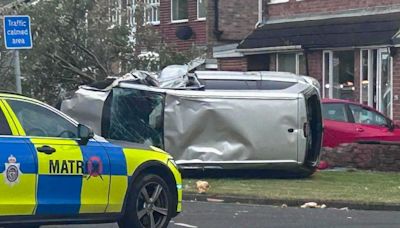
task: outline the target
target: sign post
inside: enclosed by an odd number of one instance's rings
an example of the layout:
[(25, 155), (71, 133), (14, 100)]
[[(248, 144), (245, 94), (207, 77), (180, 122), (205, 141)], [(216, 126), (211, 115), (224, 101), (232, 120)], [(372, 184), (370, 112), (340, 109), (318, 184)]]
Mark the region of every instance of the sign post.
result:
[(4, 34), (5, 45), (6, 49), (14, 50), (14, 67), (15, 71), (16, 83), (17, 92), (20, 93), (22, 92), (21, 81), (21, 77), (19, 55), (19, 49), (32, 49), (32, 39), (30, 23), (30, 17), (21, 15), (11, 15), (9, 16), (4, 16), (3, 22)]

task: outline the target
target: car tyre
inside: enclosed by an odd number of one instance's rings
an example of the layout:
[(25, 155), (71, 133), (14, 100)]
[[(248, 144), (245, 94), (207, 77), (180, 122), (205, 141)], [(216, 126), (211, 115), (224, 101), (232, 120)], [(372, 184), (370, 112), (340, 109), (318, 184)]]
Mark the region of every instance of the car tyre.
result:
[(173, 197), (169, 186), (159, 175), (153, 174), (145, 174), (138, 177), (137, 180), (133, 184), (128, 200), (125, 214), (122, 220), (118, 223), (120, 228), (166, 228), (168, 225), (172, 217), (174, 208)]

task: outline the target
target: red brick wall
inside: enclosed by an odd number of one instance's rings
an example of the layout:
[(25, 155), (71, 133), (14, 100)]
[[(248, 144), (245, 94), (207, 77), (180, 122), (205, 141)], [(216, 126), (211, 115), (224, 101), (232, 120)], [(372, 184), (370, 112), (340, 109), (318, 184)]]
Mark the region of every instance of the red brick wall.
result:
[(215, 15), (214, 4), (215, 0), (208, 0), (207, 13), (208, 11), (207, 24), (207, 31), (208, 49), (209, 57), (211, 57), (212, 47), (229, 43), (236, 43), (242, 40), (249, 34), (253, 31), (258, 20), (258, 0), (219, 0), (219, 8), (218, 12), (219, 16), (219, 30), (223, 32), (219, 41), (214, 33), (215, 27), (214, 23), (215, 21)]
[[(240, 41), (246, 37), (249, 33), (253, 31), (258, 20), (258, 0), (219, 0), (219, 28), (223, 33), (220, 39), (236, 40)], [(214, 0), (209, 0), (210, 4)]]
[(308, 62), (309, 72), (309, 76), (316, 78), (320, 83), (321, 86), (323, 86), (322, 81), (323, 74), (322, 71), (322, 62), (323, 60), (322, 51), (313, 51), (308, 53), (307, 52)]
[(400, 172), (400, 152), (399, 154), (400, 146), (398, 145), (374, 145), (368, 144), (363, 145), (354, 143), (352, 144), (342, 144), (334, 148), (330, 148), (326, 147), (322, 149), (320, 159), (322, 161), (326, 161), (331, 168), (336, 167), (344, 167), (361, 169), (366, 170), (389, 171), (393, 171)]
[(247, 58), (245, 57), (241, 57), (243, 58), (232, 58), (218, 59), (218, 65), (219, 69), (217, 70), (226, 71), (247, 71)]
[(338, 0), (304, 0), (302, 1), (290, 0), (286, 3), (272, 4), (267, 5), (267, 17), (290, 16), (298, 14), (319, 13), (339, 11), (343, 11), (351, 9), (363, 9), (367, 7), (382, 6), (386, 6), (396, 4), (400, 4), (400, 0), (354, 0), (350, 1)]
[[(398, 47), (397, 50), (397, 54), (394, 56), (393, 61), (393, 95), (396, 95), (400, 97), (400, 50)], [(397, 100), (393, 99), (393, 119), (396, 120), (400, 120), (400, 100)]]
[(276, 58), (277, 58), (276, 54), (270, 54), (270, 71), (276, 71), (277, 69)]
[[(206, 21), (201, 21), (197, 20), (197, 0), (188, 0), (188, 22), (182, 23), (171, 23), (171, 0), (161, 0), (160, 3), (160, 25), (158, 25), (161, 35), (165, 42), (177, 48), (177, 50), (185, 50), (190, 49), (193, 45), (200, 46), (206, 46), (207, 42), (206, 35)], [(193, 31), (193, 36), (188, 40), (183, 41), (178, 39), (175, 34), (176, 30), (180, 26), (190, 26)]]

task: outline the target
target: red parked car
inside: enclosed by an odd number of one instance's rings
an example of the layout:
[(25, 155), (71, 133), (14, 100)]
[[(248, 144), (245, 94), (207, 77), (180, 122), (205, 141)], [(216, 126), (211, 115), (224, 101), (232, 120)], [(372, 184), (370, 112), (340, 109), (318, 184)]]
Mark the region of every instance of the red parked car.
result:
[(346, 100), (330, 99), (322, 99), (322, 111), (324, 122), (324, 132), (323, 147), (335, 147), (342, 143), (348, 143), (364, 141), (364, 142), (379, 141), (393, 141), (400, 142), (400, 129), (392, 120), (376, 110), (368, 106)]

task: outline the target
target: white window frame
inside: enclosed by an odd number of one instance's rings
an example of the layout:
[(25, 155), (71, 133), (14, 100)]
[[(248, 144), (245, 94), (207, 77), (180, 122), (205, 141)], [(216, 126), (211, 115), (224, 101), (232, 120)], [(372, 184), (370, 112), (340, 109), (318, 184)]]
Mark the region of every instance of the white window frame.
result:
[(381, 104), (382, 96), (382, 89), (381, 84), (379, 80), (382, 80), (382, 73), (381, 75), (382, 69), (382, 53), (387, 53), (389, 56), (388, 60), (389, 62), (390, 68), (390, 72), (387, 72), (390, 74), (391, 82), (390, 81), (391, 87), (391, 91), (390, 102), (391, 106), (389, 116), (391, 118), (393, 118), (393, 58), (394, 57), (390, 56), (390, 51), (386, 48), (381, 48), (379, 50), (378, 48), (378, 53), (377, 59), (378, 57), (377, 73), (377, 86), (378, 84), (377, 94), (378, 98), (377, 99), (377, 106), (379, 107), (375, 108), (381, 112), (382, 112), (382, 102)]
[[(331, 50), (326, 50), (324, 51), (323, 52), (322, 71), (323, 76), (322, 81), (323, 86), (322, 87), (322, 97), (325, 98), (326, 98), (325, 94), (326, 86), (326, 79), (325, 62), (325, 55), (328, 54), (329, 56), (329, 69), (328, 82), (329, 88), (333, 88), (333, 51)], [(328, 98), (332, 98), (333, 96), (333, 89), (330, 89), (329, 91)]]
[(289, 0), (269, 0), (268, 3), (269, 4), (274, 4), (285, 3), (289, 2)]
[[(189, 18), (184, 19), (176, 20), (173, 19), (173, 10), (174, 12), (173, 7), (173, 1), (175, 0), (172, 0), (170, 1), (171, 5), (171, 22), (174, 23), (184, 23), (189, 21)], [(190, 0), (186, 0), (188, 1)]]
[(359, 79), (360, 83), (359, 87), (360, 93), (360, 98), (359, 102), (362, 104), (363, 95), (363, 91), (362, 87), (363, 87), (362, 81), (363, 77), (363, 52), (366, 51), (368, 52), (368, 71), (367, 69), (368, 81), (368, 106), (374, 107), (373, 106), (373, 86), (371, 86), (371, 82), (373, 81), (373, 70), (372, 72), (373, 64), (373, 58), (372, 53), (373, 49), (360, 49), (360, 75)]
[[(199, 11), (200, 7), (200, 2), (203, 1), (205, 2), (207, 0), (197, 0), (197, 20), (201, 21), (202, 20), (206, 20), (206, 16), (202, 17), (200, 17), (200, 9)], [(206, 7), (205, 11), (206, 9), (206, 15), (207, 13), (207, 6), (204, 7)]]
[[(145, 23), (155, 25), (159, 25), (160, 23), (160, 0), (144, 0), (145, 5), (144, 14), (144, 19)], [(148, 19), (147, 11), (150, 7), (151, 9), (151, 16), (150, 16), (152, 20), (151, 21), (146, 20)], [(158, 18), (158, 20), (154, 20), (152, 19)]]
[(279, 52), (281, 53), (276, 53), (275, 56), (276, 67), (275, 71), (279, 72), (279, 54), (291, 54), (295, 55), (295, 73), (298, 74), (300, 73), (300, 56), (305, 55), (301, 52)]

